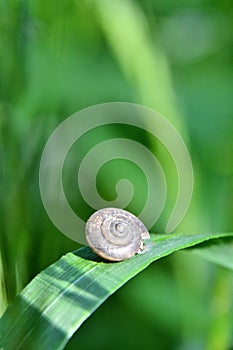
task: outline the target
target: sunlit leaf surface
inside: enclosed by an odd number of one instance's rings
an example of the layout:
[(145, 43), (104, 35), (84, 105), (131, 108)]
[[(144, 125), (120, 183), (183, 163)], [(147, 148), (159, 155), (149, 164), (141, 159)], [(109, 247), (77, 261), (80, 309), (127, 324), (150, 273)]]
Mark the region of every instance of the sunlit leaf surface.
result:
[[(149, 264), (178, 250), (194, 246), (197, 244), (211, 240), (217, 241), (216, 238), (233, 237), (233, 234), (222, 234), (180, 235), (152, 235), (152, 240), (147, 243), (145, 253), (119, 263), (110, 263), (102, 260), (98, 257), (87, 247), (82, 248), (72, 253), (67, 254), (36, 276), (20, 294), (13, 305), (4, 314), (0, 322), (0, 344), (3, 349), (62, 349), (76, 330), (94, 311), (108, 297), (139, 272), (146, 268)], [(213, 249), (208, 245), (200, 251)]]

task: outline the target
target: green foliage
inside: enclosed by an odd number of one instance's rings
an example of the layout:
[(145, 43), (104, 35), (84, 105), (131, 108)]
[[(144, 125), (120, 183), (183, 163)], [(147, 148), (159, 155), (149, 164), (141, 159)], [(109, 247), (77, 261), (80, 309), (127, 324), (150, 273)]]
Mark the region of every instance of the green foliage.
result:
[[(109, 296), (152, 262), (168, 255), (175, 251), (196, 245), (206, 241), (220, 239), (226, 237), (233, 238), (233, 233), (226, 234), (176, 235), (163, 235), (159, 236), (153, 235), (151, 241), (147, 242), (145, 246), (146, 251), (127, 260), (117, 263), (105, 262), (95, 255), (88, 247), (82, 248), (66, 255), (39, 274), (20, 294), (13, 305), (7, 310), (0, 322), (0, 346), (4, 349), (32, 349), (36, 350), (51, 349), (63, 349), (70, 337), (80, 326)], [(203, 254), (210, 248), (199, 248)], [(229, 260), (232, 270), (232, 256), (223, 263)], [(216, 260), (219, 260), (216, 253)]]
[[(73, 0), (29, 1), (12, 0), (0, 2), (0, 212), (0, 314), (35, 275), (69, 251), (75, 250), (78, 246), (55, 229), (47, 217), (41, 202), (38, 185), (39, 162), (45, 142), (56, 126), (71, 114), (85, 107), (99, 103), (117, 101), (140, 103), (153, 108), (164, 115), (179, 129), (190, 150), (195, 174), (195, 183), (192, 204), (183, 222), (178, 229), (179, 232), (232, 232), (233, 222), (232, 181), (233, 165), (232, 74), (231, 2), (227, 0), (221, 1), (143, 0)], [(162, 264), (158, 261), (136, 277), (101, 307), (70, 342), (68, 348), (93, 349), (93, 344), (103, 349), (111, 342), (117, 348), (154, 348), (156, 339), (156, 346), (161, 349), (201, 349), (215, 350), (227, 348), (233, 323), (232, 300), (232, 275), (223, 268), (217, 268), (198, 257), (204, 252), (199, 250), (195, 254), (181, 253), (165, 260)], [(171, 162), (161, 145), (156, 145), (158, 157), (164, 168), (168, 181), (168, 198), (166, 211), (155, 231), (162, 233), (162, 225), (173, 204), (177, 187)], [(205, 249), (205, 257), (231, 268), (231, 247), (212, 246)], [(143, 194), (136, 192), (134, 206), (140, 210), (144, 196), (143, 176), (129, 165), (121, 164), (122, 172), (128, 174), (137, 189), (143, 188)], [(115, 190), (112, 185), (105, 186), (106, 178), (117, 178), (115, 168), (108, 164), (97, 177), (97, 187), (109, 199)], [(137, 140), (151, 146), (150, 135), (139, 136), (134, 132)], [(83, 206), (82, 218), (86, 219), (90, 213), (90, 209)], [(76, 209), (79, 201), (71, 196), (70, 200)], [(116, 131), (104, 130), (107, 136), (114, 136)], [(144, 302), (144, 314), (139, 306)], [(85, 153), (87, 144), (81, 149)], [(117, 337), (114, 326), (118, 327)], [(94, 143), (98, 135), (92, 137)]]

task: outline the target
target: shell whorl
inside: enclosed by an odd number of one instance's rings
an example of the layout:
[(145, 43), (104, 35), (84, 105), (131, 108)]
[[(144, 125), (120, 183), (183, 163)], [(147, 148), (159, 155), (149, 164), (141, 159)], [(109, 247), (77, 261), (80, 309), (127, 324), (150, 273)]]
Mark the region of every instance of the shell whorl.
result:
[(100, 256), (111, 261), (119, 261), (127, 259), (131, 257), (140, 251), (142, 247), (142, 239), (146, 239), (150, 237), (146, 228), (142, 222), (134, 215), (124, 210), (116, 208), (105, 208), (95, 212), (95, 213), (91, 215), (86, 224), (86, 238), (88, 245)]

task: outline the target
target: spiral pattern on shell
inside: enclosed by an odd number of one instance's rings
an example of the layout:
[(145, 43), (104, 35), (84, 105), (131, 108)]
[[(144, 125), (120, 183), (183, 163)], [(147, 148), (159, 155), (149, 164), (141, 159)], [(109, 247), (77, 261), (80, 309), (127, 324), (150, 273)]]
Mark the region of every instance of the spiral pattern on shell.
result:
[(111, 261), (119, 261), (127, 259), (133, 256), (142, 249), (142, 239), (149, 238), (149, 235), (145, 226), (136, 216), (124, 210), (115, 208), (106, 208), (97, 211), (88, 219), (85, 230), (86, 234), (86, 239), (90, 247), (100, 256)]
[[(193, 182), (192, 163), (187, 149), (181, 137), (173, 125), (165, 118), (156, 112), (143, 106), (127, 103), (107, 103), (87, 108), (76, 113), (65, 120), (54, 130), (47, 143), (43, 152), (40, 165), (40, 192), (44, 207), (49, 217), (56, 227), (68, 237), (82, 244), (87, 244), (85, 236), (85, 228), (87, 217), (96, 210), (103, 208), (126, 208), (133, 212), (146, 226), (150, 230), (157, 231), (157, 222), (161, 219), (158, 228), (164, 232), (172, 232), (178, 225), (184, 216), (191, 199)], [(163, 153), (165, 149), (169, 156), (169, 166), (162, 167), (159, 150), (160, 145)], [(178, 181), (173, 181), (176, 174)]]

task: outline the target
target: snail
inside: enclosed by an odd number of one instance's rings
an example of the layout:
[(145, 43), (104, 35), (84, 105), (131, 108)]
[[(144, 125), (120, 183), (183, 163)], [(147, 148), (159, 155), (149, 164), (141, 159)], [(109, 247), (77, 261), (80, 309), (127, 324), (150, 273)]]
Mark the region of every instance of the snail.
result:
[(104, 259), (112, 261), (119, 261), (128, 259), (138, 253), (143, 253), (143, 240), (150, 238), (150, 236), (144, 224), (135, 216), (131, 213), (121, 209), (115, 208), (105, 208), (95, 212), (95, 213), (91, 215), (86, 224), (85, 232), (86, 236), (86, 241), (93, 251)]

